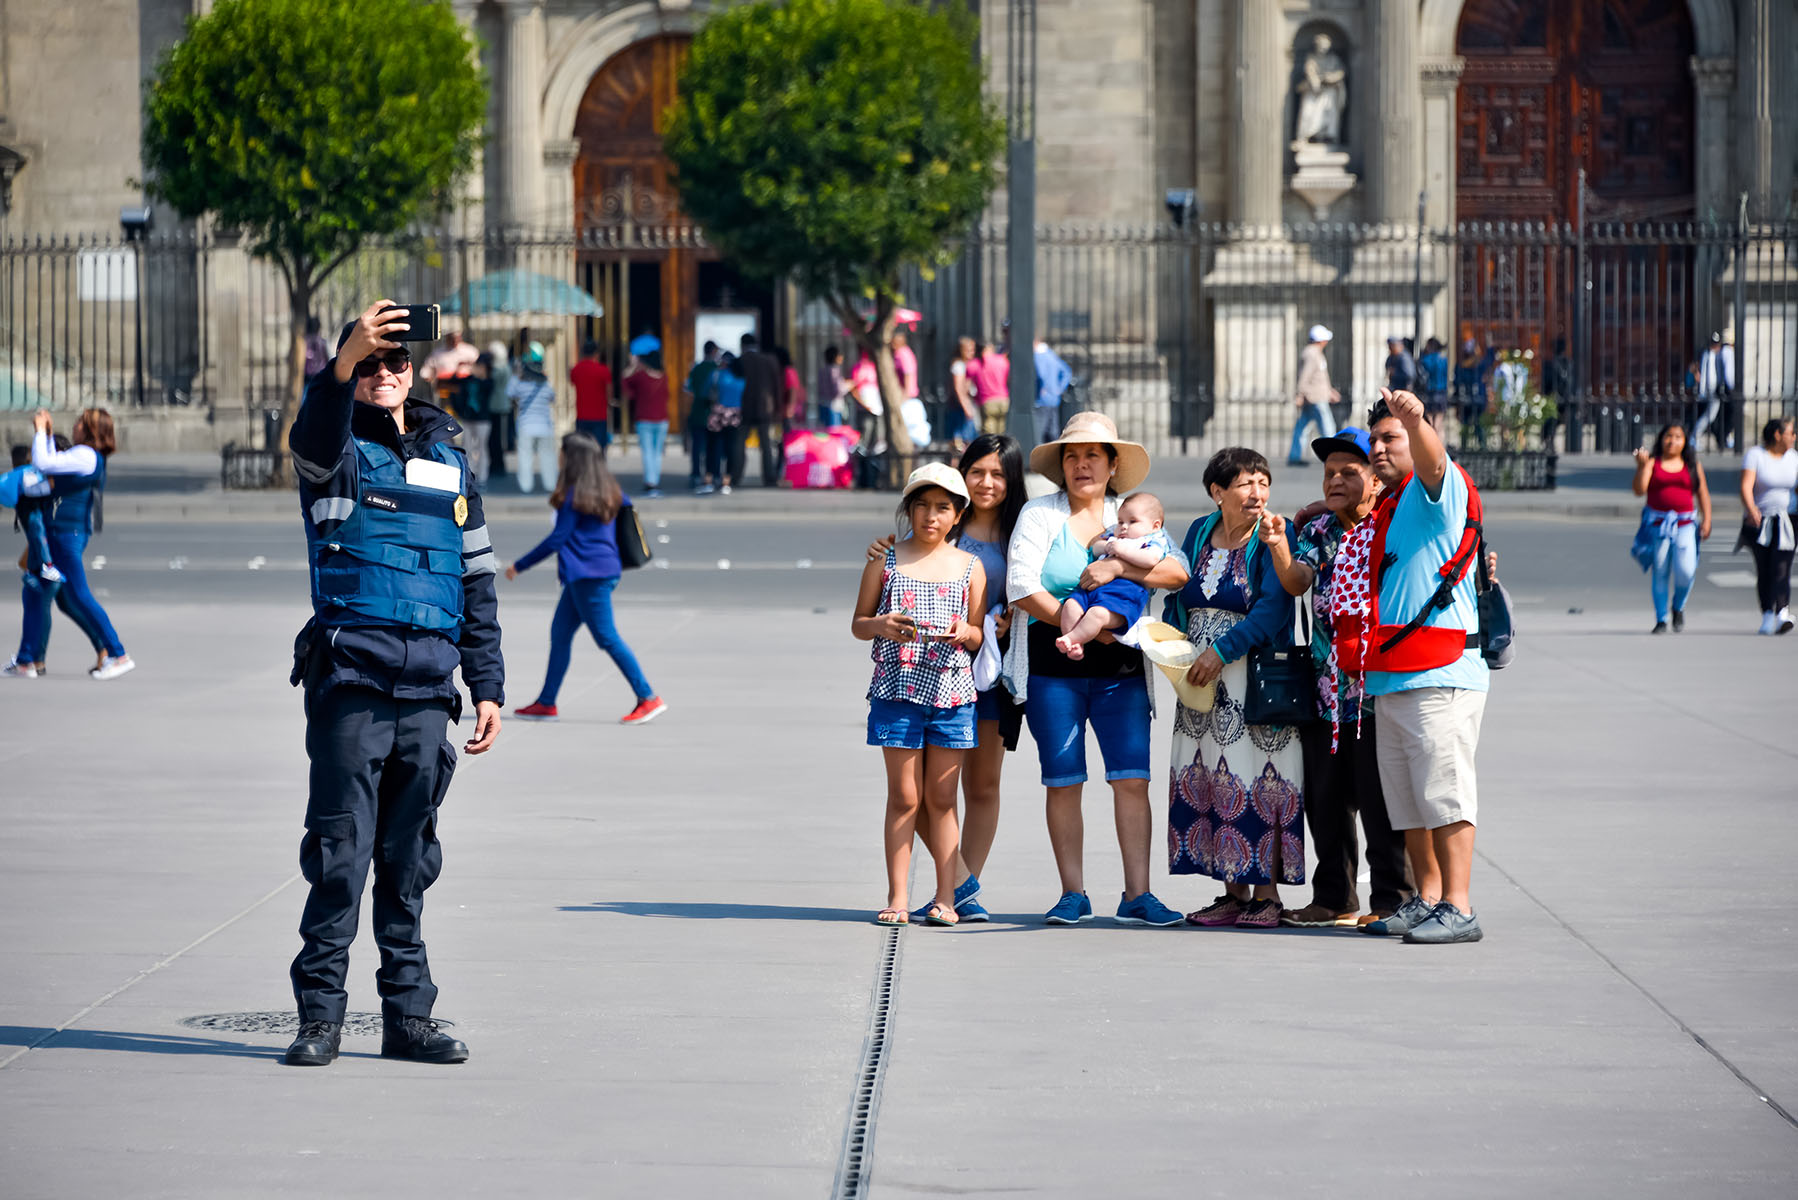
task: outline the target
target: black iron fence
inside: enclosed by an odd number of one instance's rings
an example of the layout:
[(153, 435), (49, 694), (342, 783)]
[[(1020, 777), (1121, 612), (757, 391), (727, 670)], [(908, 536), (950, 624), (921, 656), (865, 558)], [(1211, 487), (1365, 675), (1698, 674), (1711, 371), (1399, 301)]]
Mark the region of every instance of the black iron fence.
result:
[[(1671, 420), (1704, 425), (1713, 440), (1743, 442), (1771, 415), (1791, 413), (1798, 398), (1798, 225), (1604, 224), (1540, 226), (1465, 223), (1449, 231), (1332, 224), (1255, 229), (1209, 223), (1180, 228), (1052, 227), (1037, 230), (1035, 327), (1074, 374), (1059, 413), (1099, 408), (1157, 453), (1203, 454), (1222, 444), (1250, 444), (1273, 456), (1291, 448), (1298, 356), (1313, 325), (1331, 330), (1325, 357), (1340, 398), (1328, 415), (1337, 424), (1357, 418), (1385, 380), (1389, 337), (1446, 344), (1442, 426), (1457, 443), (1627, 452)], [(0, 244), (0, 409), (197, 406), (231, 435), (253, 442), (286, 393), (292, 334), (286, 286), (277, 271), (225, 237), (181, 233), (138, 240), (12, 238)], [(702, 290), (717, 257), (695, 228), (638, 226), (563, 236), (458, 237), (430, 231), (372, 245), (343, 265), (312, 302), (326, 339), (374, 295), (462, 307), (476, 285), (506, 271), (553, 282), (597, 303), (604, 315), (576, 316), (555, 306), (478, 313), (465, 328), (479, 344), (545, 340), (560, 373), (587, 337), (620, 369), (632, 335), (659, 330), (678, 380), (692, 352)], [(985, 227), (966, 238), (951, 266), (908, 280), (906, 303), (922, 315), (912, 332), (934, 442), (948, 441), (950, 364), (962, 335), (1004, 344), (1007, 292), (1005, 230)], [(846, 333), (822, 305), (774, 288), (774, 342), (792, 350), (808, 389), (826, 344), (850, 349)], [(1501, 401), (1552, 389), (1556, 415)], [(1713, 332), (1724, 337), (1726, 365), (1702, 362)]]

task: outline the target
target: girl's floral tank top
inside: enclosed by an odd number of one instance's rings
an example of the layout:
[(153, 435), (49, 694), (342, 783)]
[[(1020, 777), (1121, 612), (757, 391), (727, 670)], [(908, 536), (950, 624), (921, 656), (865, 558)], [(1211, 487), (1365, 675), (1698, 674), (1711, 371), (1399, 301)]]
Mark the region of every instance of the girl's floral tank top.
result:
[(872, 644), (873, 675), (868, 698), (909, 702), (949, 709), (976, 701), (970, 653), (957, 643), (930, 637), (948, 633), (958, 619), (966, 619), (973, 560), (968, 563), (958, 582), (933, 582), (914, 579), (898, 570), (894, 549), (886, 552), (881, 598), (875, 614), (902, 613), (912, 616), (922, 635), (920, 641), (905, 643), (877, 637)]

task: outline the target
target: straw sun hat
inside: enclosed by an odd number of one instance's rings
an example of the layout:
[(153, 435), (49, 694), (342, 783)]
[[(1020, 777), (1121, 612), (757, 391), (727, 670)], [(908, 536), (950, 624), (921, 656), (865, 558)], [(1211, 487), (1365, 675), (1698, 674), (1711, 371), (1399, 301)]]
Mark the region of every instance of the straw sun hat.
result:
[(1136, 631), (1143, 655), (1166, 675), (1183, 705), (1197, 712), (1209, 712), (1215, 706), (1215, 684), (1195, 685), (1187, 680), (1187, 671), (1202, 652), (1175, 627), (1162, 621), (1143, 622)]
[(1101, 413), (1088, 411), (1075, 414), (1066, 424), (1059, 439), (1039, 445), (1030, 454), (1029, 464), (1032, 471), (1049, 479), (1059, 487), (1066, 487), (1062, 466), (1062, 447), (1073, 444), (1100, 444), (1112, 446), (1117, 455), (1113, 486), (1121, 493), (1132, 491), (1143, 482), (1150, 470), (1150, 459), (1145, 447), (1138, 443), (1122, 440), (1112, 419)]

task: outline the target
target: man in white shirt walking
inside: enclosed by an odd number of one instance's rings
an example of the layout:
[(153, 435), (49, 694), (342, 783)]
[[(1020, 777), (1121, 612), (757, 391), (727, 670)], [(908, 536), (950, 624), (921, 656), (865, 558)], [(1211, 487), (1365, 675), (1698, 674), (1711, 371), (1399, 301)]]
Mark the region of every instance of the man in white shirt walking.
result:
[(1735, 449), (1733, 401), (1736, 389), (1734, 348), (1730, 339), (1721, 332), (1712, 332), (1708, 350), (1700, 357), (1699, 394), (1705, 406), (1693, 430), (1692, 438), (1695, 448), (1709, 429), (1717, 449)]

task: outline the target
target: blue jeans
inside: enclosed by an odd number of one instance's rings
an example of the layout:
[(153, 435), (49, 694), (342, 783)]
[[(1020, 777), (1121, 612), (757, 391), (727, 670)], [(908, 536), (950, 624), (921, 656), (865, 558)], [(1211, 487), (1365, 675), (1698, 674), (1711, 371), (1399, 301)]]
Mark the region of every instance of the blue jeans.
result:
[(643, 469), (644, 482), (646, 489), (658, 489), (661, 477), (662, 463), (670, 422), (665, 421), (640, 421), (635, 423)]
[(1314, 423), (1318, 426), (1320, 438), (1334, 437), (1336, 430), (1333, 412), (1329, 404), (1307, 404), (1299, 407), (1298, 415), (1295, 422), (1288, 459), (1289, 463), (1297, 463), (1309, 460), (1305, 435), (1307, 428)]
[(553, 707), (569, 666), (574, 635), (583, 624), (588, 628), (598, 646), (610, 655), (639, 701), (654, 695), (633, 654), (616, 629), (613, 618), (612, 593), (620, 581), (620, 576), (606, 578), (586, 578), (566, 582), (552, 622), (550, 654), (545, 681), (537, 702)]
[(83, 558), (88, 536), (52, 533), (48, 539), (51, 560), (64, 577), (61, 583), (46, 581), (35, 575), (26, 575), (23, 588), (24, 623), (17, 658), (21, 662), (43, 662), (48, 649), (52, 605), (62, 610), (88, 638), (95, 650), (113, 657), (124, 657), (125, 651), (106, 613), (93, 595), (85, 576)]
[(1673, 538), (1656, 539), (1651, 575), (1651, 586), (1657, 621), (1668, 621), (1670, 601), (1672, 610), (1683, 611), (1694, 584), (1699, 561), (1698, 527), (1695, 523), (1679, 525)]
[(1086, 782), (1085, 727), (1090, 722), (1104, 758), (1107, 781), (1150, 778), (1150, 710), (1146, 678), (1140, 675), (1121, 678), (1093, 679), (1049, 677), (1033, 674), (1029, 678), (1025, 717), (1038, 748), (1044, 787), (1063, 787)]

